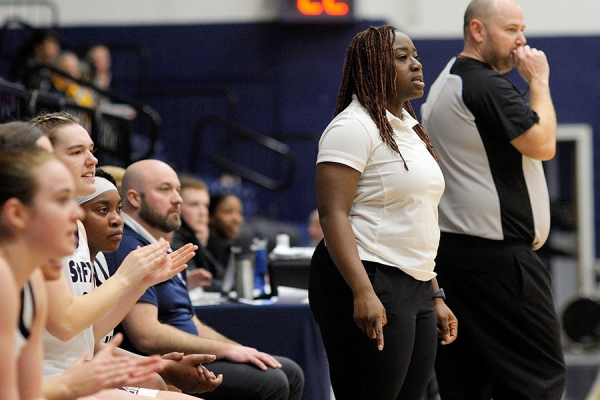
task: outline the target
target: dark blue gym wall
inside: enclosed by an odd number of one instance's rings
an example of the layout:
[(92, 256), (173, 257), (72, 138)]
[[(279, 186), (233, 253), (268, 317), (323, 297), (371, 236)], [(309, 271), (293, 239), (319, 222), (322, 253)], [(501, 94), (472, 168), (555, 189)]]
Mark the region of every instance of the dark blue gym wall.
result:
[[(238, 100), (237, 120), (243, 127), (275, 136), (290, 145), (298, 161), (297, 179), (289, 189), (279, 193), (272, 193), (249, 186), (254, 195), (253, 211), (267, 214), (284, 220), (302, 222), (315, 205), (313, 182), (317, 141), (320, 134), (331, 118), (335, 105), (344, 55), (348, 43), (357, 32), (376, 22), (360, 22), (347, 25), (316, 25), (308, 26), (280, 25), (274, 23), (159, 26), (65, 28), (60, 31), (72, 44), (88, 44), (94, 42), (135, 44), (147, 50), (149, 65), (148, 77), (151, 91), (146, 99), (161, 115), (162, 156), (177, 169), (182, 170), (187, 166), (190, 139), (194, 121), (208, 113), (229, 114), (223, 97), (208, 98), (195, 96), (195, 89), (224, 88), (235, 94)], [(587, 123), (600, 133), (600, 37), (559, 37), (529, 38), (530, 45), (545, 50), (551, 66), (551, 87), (559, 123)], [(421, 40), (414, 40), (423, 62), (426, 83), (430, 85), (452, 55), (458, 54), (462, 47), (462, 40)], [(139, 75), (139, 60), (127, 53), (116, 53), (114, 63), (115, 89), (134, 95), (137, 89), (136, 79)], [(280, 165), (269, 165), (269, 157), (264, 157), (264, 170), (279, 169)], [(172, 89), (180, 93), (178, 99), (158, 91)], [(599, 142), (594, 138), (595, 159), (600, 155)], [(600, 173), (595, 172), (595, 189), (600, 188)], [(211, 171), (198, 160), (199, 172)], [(412, 102), (418, 112), (423, 99)], [(524, 84), (517, 75), (518, 87), (525, 88)], [(596, 199), (596, 215), (600, 215), (599, 203)], [(570, 188), (572, 184), (565, 179), (564, 186)], [(563, 196), (570, 197), (568, 189)]]
[[(147, 49), (150, 68), (148, 76), (150, 91), (144, 99), (161, 114), (162, 156), (178, 170), (186, 170), (189, 161), (188, 152), (195, 120), (204, 115), (214, 113), (228, 116), (228, 109), (223, 97), (202, 97), (200, 92), (214, 88), (225, 88), (237, 96), (237, 120), (242, 127), (273, 136), (290, 145), (297, 161), (296, 180), (290, 188), (281, 192), (271, 192), (248, 184), (251, 199), (247, 202), (251, 213), (256, 212), (289, 221), (304, 222), (312, 209), (316, 207), (314, 195), (314, 173), (318, 137), (331, 118), (335, 105), (346, 46), (357, 32), (371, 25), (368, 21), (352, 24), (332, 25), (230, 24), (217, 25), (69, 28), (61, 29), (61, 34), (74, 46), (96, 42), (133, 44)], [(136, 95), (137, 86), (135, 82), (140, 72), (139, 61), (129, 53), (114, 54), (115, 89), (130, 95)], [(265, 174), (276, 177), (280, 164), (264, 165)], [(199, 159), (197, 163), (200, 174), (214, 172)], [(268, 161), (268, 157), (252, 154), (263, 163)], [(164, 91), (178, 92), (178, 96), (166, 95)]]

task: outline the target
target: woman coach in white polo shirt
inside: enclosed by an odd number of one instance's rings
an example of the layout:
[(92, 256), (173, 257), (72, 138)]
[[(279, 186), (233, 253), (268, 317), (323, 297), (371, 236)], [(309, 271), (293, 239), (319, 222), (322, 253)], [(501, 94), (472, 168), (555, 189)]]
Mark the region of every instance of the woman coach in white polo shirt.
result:
[(311, 264), (309, 291), (310, 306), (319, 325), (328, 358), (332, 385), (336, 399), (418, 400), (422, 398), (433, 371), (437, 342), (436, 325), (443, 344), (451, 343), (456, 338), (457, 320), (443, 302), (443, 293), (435, 283), (434, 263), (439, 237), (437, 206), (444, 189), (444, 180), (428, 137), (417, 121), (409, 101), (424, 94), (422, 68), (412, 41), (389, 25), (365, 30), (354, 38), (347, 51), (335, 117), (321, 137), (317, 162), (316, 183), (318, 211), (325, 238), (316, 248)]

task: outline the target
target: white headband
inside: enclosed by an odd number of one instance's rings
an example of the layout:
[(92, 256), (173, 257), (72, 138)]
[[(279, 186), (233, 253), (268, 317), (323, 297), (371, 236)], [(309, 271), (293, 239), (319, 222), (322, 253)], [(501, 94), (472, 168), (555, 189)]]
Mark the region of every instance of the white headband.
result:
[(105, 178), (96, 176), (94, 179), (95, 181), (95, 185), (96, 189), (94, 193), (90, 195), (86, 196), (81, 196), (77, 197), (77, 204), (81, 205), (108, 191), (113, 190), (118, 191), (115, 185), (113, 184)]

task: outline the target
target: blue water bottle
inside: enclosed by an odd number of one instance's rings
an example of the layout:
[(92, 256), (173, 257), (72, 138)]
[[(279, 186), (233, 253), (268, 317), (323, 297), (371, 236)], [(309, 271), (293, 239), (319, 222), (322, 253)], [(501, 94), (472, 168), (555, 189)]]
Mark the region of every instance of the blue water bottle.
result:
[(256, 298), (265, 294), (265, 276), (267, 272), (267, 247), (268, 239), (266, 238), (262, 239), (258, 238), (254, 238), (252, 243), (249, 249), (255, 253), (254, 284), (255, 292), (259, 292)]

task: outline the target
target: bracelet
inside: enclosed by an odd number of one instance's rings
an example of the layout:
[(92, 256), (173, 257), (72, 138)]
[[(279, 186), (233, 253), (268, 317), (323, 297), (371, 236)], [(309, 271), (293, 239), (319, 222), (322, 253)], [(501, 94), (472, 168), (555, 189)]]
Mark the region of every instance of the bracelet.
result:
[(439, 290), (435, 290), (433, 293), (433, 295), (432, 299), (440, 298), (443, 300), (445, 300), (446, 297), (443, 289), (441, 287)]

